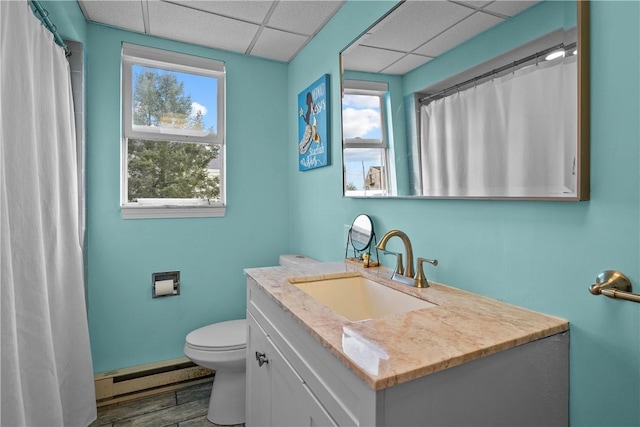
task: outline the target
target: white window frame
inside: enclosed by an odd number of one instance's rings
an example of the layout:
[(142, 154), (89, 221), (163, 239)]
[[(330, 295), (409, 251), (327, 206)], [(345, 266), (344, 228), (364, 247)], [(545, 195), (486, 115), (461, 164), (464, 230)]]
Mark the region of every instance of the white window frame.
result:
[(388, 83), (382, 82), (346, 79), (343, 83), (343, 90), (344, 94), (378, 96), (380, 103), (381, 135), (381, 140), (373, 139), (351, 138), (345, 138), (343, 141), (343, 149), (362, 149), (371, 148), (384, 150), (383, 162), (382, 166), (386, 172), (382, 174), (382, 183), (384, 193), (388, 195), (391, 191), (391, 187), (389, 166), (389, 150), (387, 134), (388, 133), (387, 112), (385, 97), (389, 91)]
[[(122, 50), (122, 121), (121, 166), (121, 211), (123, 219), (202, 217), (222, 217), (226, 213), (225, 138), (225, 105), (226, 91), (224, 62), (216, 60), (131, 44), (123, 43)], [(197, 199), (145, 199), (133, 203), (128, 201), (128, 164), (127, 139), (144, 139), (148, 140), (211, 144), (219, 145), (220, 175), (220, 202), (213, 202)], [(161, 128), (157, 127), (134, 125), (132, 115), (132, 69), (134, 65), (157, 68), (175, 72), (186, 73), (216, 78), (218, 82), (217, 111), (217, 132), (210, 132), (199, 130)]]

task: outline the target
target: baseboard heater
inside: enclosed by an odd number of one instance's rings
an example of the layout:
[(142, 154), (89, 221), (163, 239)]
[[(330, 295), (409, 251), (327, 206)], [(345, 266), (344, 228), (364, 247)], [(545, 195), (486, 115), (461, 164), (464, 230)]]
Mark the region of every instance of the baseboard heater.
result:
[(180, 389), (195, 384), (210, 381), (215, 372), (196, 365), (187, 358), (183, 357), (175, 359), (95, 374), (94, 376), (97, 406), (102, 406), (110, 404)]

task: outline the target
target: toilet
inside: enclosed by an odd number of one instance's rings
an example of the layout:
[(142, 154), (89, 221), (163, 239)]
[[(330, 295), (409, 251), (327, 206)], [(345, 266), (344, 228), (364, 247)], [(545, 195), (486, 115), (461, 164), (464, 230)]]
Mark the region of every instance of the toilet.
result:
[[(243, 424), (245, 419), (246, 361), (247, 329), (246, 319), (240, 319), (221, 322), (202, 327), (189, 333), (185, 339), (184, 354), (197, 365), (216, 371), (212, 389), (207, 417), (212, 423), (220, 425), (230, 425)], [(302, 255), (292, 254), (280, 255), (279, 262), (281, 266), (295, 266), (319, 262)]]
[(207, 419), (217, 425), (230, 425), (241, 424), (245, 423), (246, 340), (247, 332), (246, 319), (240, 319), (221, 322), (202, 327), (191, 332), (187, 335), (184, 349), (184, 354), (197, 365), (216, 371), (209, 404)]

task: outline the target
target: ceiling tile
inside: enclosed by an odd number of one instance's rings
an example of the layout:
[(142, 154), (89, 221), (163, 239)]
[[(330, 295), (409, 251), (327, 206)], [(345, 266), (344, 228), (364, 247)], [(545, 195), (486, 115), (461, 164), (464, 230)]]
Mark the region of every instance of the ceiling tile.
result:
[(307, 0), (305, 1), (280, 1), (277, 5), (267, 24), (270, 27), (286, 31), (307, 35), (314, 35), (333, 15), (342, 5), (344, 1), (333, 0), (315, 1)]
[(142, 4), (140, 0), (121, 0), (117, 1), (78, 1), (87, 20), (101, 23), (136, 32), (144, 33), (144, 25), (142, 8)]
[(225, 0), (218, 0), (214, 1), (208, 0), (171, 0), (171, 3), (178, 4), (208, 12), (253, 23), (261, 24), (265, 19), (274, 1), (258, 0), (237, 0), (233, 1)]
[(381, 72), (388, 74), (394, 74), (403, 75), (412, 70), (428, 62), (433, 58), (412, 54), (408, 54), (402, 58), (387, 68), (386, 68)]
[(298, 35), (264, 27), (250, 54), (263, 57), (287, 62), (291, 60), (295, 55), (308, 41), (308, 37)]
[(503, 0), (501, 1), (496, 1), (486, 7), (485, 6), (485, 10), (498, 13), (507, 16), (513, 16), (538, 3), (538, 1), (527, 1), (515, 0), (511, 1), (507, 0)]
[[(306, 36), (314, 36), (344, 3), (344, 0), (132, 0), (78, 0), (87, 20), (141, 33), (145, 32), (143, 9), (148, 9), (148, 33), (154, 35), (174, 40), (289, 62), (308, 41)], [(442, 52), (468, 38), (471, 34), (470, 23), (476, 31), (483, 31), (495, 18), (473, 11), (481, 8), (499, 16), (512, 16), (533, 5), (537, 1), (499, 0), (461, 0), (443, 1), (408, 0), (402, 4), (369, 35), (362, 47), (351, 49), (344, 62), (363, 71), (368, 63), (376, 72), (398, 61), (390, 70), (397, 72), (407, 64), (421, 61), (421, 55), (431, 56)], [(370, 49), (376, 56), (369, 61), (363, 53), (368, 47), (385, 48), (381, 50)], [(417, 49), (418, 56), (406, 55), (433, 38), (429, 45)], [(464, 27), (449, 29), (461, 21)]]
[(404, 56), (404, 53), (393, 51), (362, 46), (353, 45), (343, 57), (343, 63), (342, 65), (345, 70), (359, 71), (378, 72), (386, 68)]
[(476, 12), (468, 18), (451, 28), (442, 33), (421, 47), (415, 50), (416, 53), (435, 57), (445, 52), (463, 42), (469, 39), (502, 21), (502, 19), (482, 12)]
[(491, 3), (492, 3), (493, 0), (463, 0), (459, 1), (457, 0), (454, 2), (466, 5), (475, 9), (480, 9), (486, 6)]
[(407, 1), (400, 6), (382, 22), (380, 27), (367, 38), (366, 45), (408, 52), (414, 49), (474, 12), (472, 9), (454, 3), (438, 1)]
[(229, 18), (224, 18), (213, 14), (200, 12), (192, 9), (165, 2), (151, 1), (148, 3), (149, 13), (149, 26), (150, 34), (171, 39), (207, 46), (224, 50), (229, 50), (243, 53), (247, 50), (260, 26)]

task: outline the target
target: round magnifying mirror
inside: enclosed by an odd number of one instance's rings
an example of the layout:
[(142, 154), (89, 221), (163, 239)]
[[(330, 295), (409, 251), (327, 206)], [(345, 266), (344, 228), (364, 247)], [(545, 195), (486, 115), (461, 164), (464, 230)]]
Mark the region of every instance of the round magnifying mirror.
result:
[(353, 221), (349, 234), (352, 245), (357, 251), (362, 251), (368, 248), (371, 242), (373, 234), (373, 224), (371, 219), (368, 215), (360, 214)]

